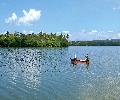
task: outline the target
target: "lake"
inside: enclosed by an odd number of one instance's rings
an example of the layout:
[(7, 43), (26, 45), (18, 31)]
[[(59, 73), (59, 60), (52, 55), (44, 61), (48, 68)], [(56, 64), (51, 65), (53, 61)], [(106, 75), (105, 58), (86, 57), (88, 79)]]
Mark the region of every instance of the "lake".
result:
[[(71, 46), (67, 48), (0, 48), (0, 100), (120, 100), (120, 47), (118, 46)], [(78, 64), (73, 66), (71, 63), (70, 58), (74, 56), (75, 52), (77, 56), (77, 59), (85, 59), (85, 55), (88, 54), (90, 62), (88, 66), (85, 64)]]

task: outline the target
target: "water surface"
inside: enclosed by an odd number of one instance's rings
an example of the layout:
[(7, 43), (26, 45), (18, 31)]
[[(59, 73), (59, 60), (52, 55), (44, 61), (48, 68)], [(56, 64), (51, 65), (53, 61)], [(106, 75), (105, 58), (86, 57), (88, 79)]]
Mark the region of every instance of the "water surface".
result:
[[(120, 98), (120, 47), (114, 46), (115, 47), (109, 46), (71, 46), (67, 48), (0, 48), (0, 96), (1, 100), (119, 100)], [(77, 54), (77, 58), (80, 59), (85, 59), (85, 55), (88, 53), (89, 55), (90, 63), (87, 70), (86, 65), (87, 64), (78, 64), (74, 66), (70, 63), (70, 59), (75, 53)]]

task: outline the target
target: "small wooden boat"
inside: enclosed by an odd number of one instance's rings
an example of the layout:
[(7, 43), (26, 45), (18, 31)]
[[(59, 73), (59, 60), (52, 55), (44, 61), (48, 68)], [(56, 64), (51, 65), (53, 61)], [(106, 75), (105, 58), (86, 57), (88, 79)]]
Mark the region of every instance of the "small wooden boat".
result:
[(76, 65), (76, 64), (80, 63), (84, 63), (85, 64), (89, 63), (89, 59), (87, 58), (84, 60), (78, 60), (74, 58), (69, 58), (71, 59), (71, 63)]

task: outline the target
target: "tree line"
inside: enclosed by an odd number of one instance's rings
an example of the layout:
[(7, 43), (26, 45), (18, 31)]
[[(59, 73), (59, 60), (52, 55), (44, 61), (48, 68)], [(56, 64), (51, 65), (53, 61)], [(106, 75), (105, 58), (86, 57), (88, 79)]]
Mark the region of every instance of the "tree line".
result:
[(110, 40), (108, 41), (73, 41), (69, 42), (69, 45), (72, 46), (120, 46), (120, 42), (118, 41), (119, 42), (114, 42)]
[(42, 31), (37, 34), (31, 33), (33, 34), (25, 34), (17, 32), (13, 33), (13, 34), (8, 32), (7, 30), (6, 34), (1, 34), (0, 37), (0, 47), (67, 47), (69, 46), (69, 42), (68, 41), (69, 35), (67, 34), (68, 35), (64, 35), (61, 33), (60, 35), (56, 35), (56, 33), (46, 34), (48, 33), (43, 33)]

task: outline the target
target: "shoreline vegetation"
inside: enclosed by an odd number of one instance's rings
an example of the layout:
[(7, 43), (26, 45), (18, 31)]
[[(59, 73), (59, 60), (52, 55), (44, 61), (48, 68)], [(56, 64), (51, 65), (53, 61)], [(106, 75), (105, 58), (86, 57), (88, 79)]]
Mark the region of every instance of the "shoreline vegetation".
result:
[(67, 34), (68, 35), (63, 35), (62, 33), (59, 35), (58, 35), (55, 33), (49, 33), (51, 34), (43, 33), (42, 31), (37, 34), (31, 33), (33, 34), (26, 34), (20, 33), (15, 31), (13, 34), (8, 32), (8, 31), (4, 34), (0, 34), (0, 47), (61, 47), (76, 46), (120, 46), (120, 39), (115, 39), (107, 40), (109, 39), (104, 40), (100, 40), (86, 41), (68, 41), (69, 35)]
[(113, 39), (109, 40), (108, 39), (104, 40), (100, 40), (86, 41), (73, 41), (69, 42), (69, 46), (120, 46), (120, 39)]
[(17, 32), (16, 32), (12, 34), (7, 31), (6, 34), (0, 34), (0, 47), (68, 47), (69, 45), (68, 39), (69, 37), (68, 33), (67, 35), (63, 35), (62, 32), (60, 35), (56, 35), (56, 33), (53, 34), (52, 32), (51, 34), (43, 33), (42, 31), (37, 34), (31, 33), (33, 34), (25, 34)]

